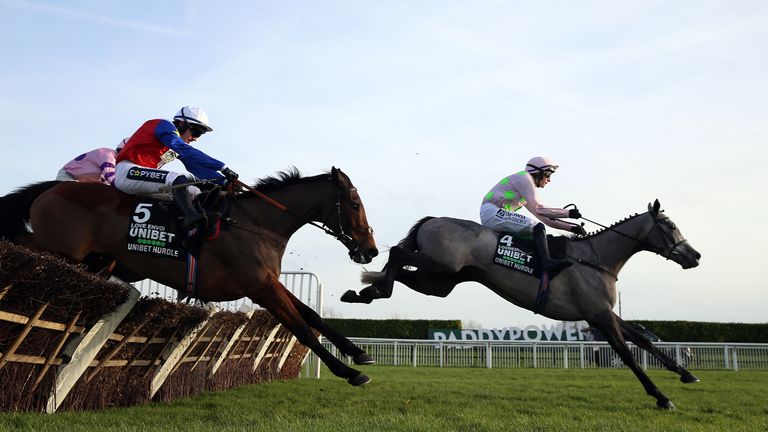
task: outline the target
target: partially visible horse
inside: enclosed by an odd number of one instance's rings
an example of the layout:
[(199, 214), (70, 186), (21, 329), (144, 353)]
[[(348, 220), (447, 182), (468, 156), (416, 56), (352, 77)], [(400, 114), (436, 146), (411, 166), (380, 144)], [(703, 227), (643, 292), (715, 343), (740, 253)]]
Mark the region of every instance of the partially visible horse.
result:
[[(616, 287), (617, 275), (629, 258), (641, 250), (651, 251), (675, 262), (685, 269), (697, 266), (701, 255), (689, 245), (671, 219), (663, 213), (658, 200), (648, 206), (648, 212), (631, 217), (595, 234), (567, 241), (564, 255), (575, 264), (565, 269), (550, 281), (549, 298), (540, 314), (556, 320), (570, 321), (585, 320), (601, 332), (626, 365), (631, 368), (649, 395), (656, 398), (658, 408), (673, 409), (674, 405), (651, 381), (634, 359), (625, 339), (646, 350), (660, 360), (666, 368), (680, 375), (683, 383), (696, 382), (700, 380), (659, 350), (644, 336), (613, 313), (617, 295)], [(449, 218), (426, 217), (412, 227), (406, 238), (390, 250), (388, 261), (382, 272), (364, 272), (362, 281), (371, 285), (356, 293), (350, 290), (342, 296), (342, 301), (368, 303), (375, 299), (391, 297), (394, 280), (424, 294), (442, 297), (449, 295), (458, 283), (468, 281), (479, 282), (514, 304), (533, 311), (537, 301), (539, 281), (533, 277), (493, 263), (499, 234), (472, 221)]]
[[(198, 262), (197, 297), (205, 301), (226, 301), (246, 297), (265, 308), (301, 342), (318, 355), (334, 374), (354, 385), (360, 385), (371, 381), (366, 375), (344, 364), (322, 346), (309, 327), (317, 330), (357, 364), (369, 364), (375, 362), (369, 355), (326, 324), (317, 313), (300, 301), (280, 283), (281, 261), (289, 238), (307, 222), (320, 226), (344, 244), (355, 262), (368, 264), (378, 253), (360, 196), (347, 175), (333, 167), (329, 173), (311, 177), (301, 177), (296, 169), (261, 180), (252, 192), (244, 192), (230, 199), (228, 216), (222, 219), (222, 229), (217, 239), (203, 243)], [(130, 223), (138, 202), (138, 197), (125, 194), (114, 188), (96, 183), (46, 182), (31, 185), (0, 198), (0, 236), (58, 254), (77, 262), (96, 253), (117, 261), (120, 268), (142, 278), (150, 278), (184, 293), (186, 283), (186, 264), (181, 260), (129, 252), (126, 246)], [(34, 233), (29, 235), (26, 225), (28, 219)], [(269, 204), (269, 198), (284, 206)]]

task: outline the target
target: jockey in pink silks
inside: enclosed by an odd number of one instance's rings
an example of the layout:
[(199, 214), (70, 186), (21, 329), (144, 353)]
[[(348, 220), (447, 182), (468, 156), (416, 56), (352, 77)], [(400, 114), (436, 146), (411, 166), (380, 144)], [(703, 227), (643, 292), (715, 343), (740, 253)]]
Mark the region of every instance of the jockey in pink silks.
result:
[(120, 141), (115, 149), (107, 148), (98, 148), (80, 155), (66, 164), (59, 170), (56, 180), (65, 181), (96, 182), (100, 182), (109, 185), (113, 185), (114, 181), (116, 161), (117, 155), (127, 142), (128, 137)]
[[(528, 161), (525, 170), (505, 177), (488, 192), (483, 199), (480, 211), (481, 224), (498, 232), (505, 232), (521, 238), (533, 239), (541, 259), (544, 270), (552, 271), (572, 265), (570, 261), (551, 259), (548, 249), (544, 224), (580, 235), (585, 235), (584, 229), (579, 225), (561, 221), (560, 218), (581, 218), (578, 209), (553, 208), (544, 206), (539, 199), (536, 188), (544, 188), (550, 181), (550, 177), (559, 167), (551, 159), (544, 157), (534, 157)], [(537, 223), (530, 218), (517, 212), (523, 206), (541, 222)]]

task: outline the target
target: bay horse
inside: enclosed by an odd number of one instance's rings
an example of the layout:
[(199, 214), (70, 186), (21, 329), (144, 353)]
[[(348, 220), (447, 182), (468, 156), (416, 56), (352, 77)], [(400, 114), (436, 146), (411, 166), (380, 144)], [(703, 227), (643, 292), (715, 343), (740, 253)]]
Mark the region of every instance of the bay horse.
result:
[[(229, 199), (230, 214), (221, 219), (222, 227), (217, 239), (204, 242), (198, 260), (197, 297), (204, 301), (227, 301), (247, 297), (267, 310), (303, 344), (308, 347), (338, 376), (357, 386), (371, 381), (366, 375), (346, 365), (324, 348), (310, 328), (317, 330), (357, 364), (374, 364), (373, 358), (326, 324), (318, 314), (295, 297), (279, 280), (281, 261), (289, 238), (306, 223), (317, 225), (347, 246), (351, 260), (367, 264), (379, 253), (360, 196), (347, 175), (334, 167), (326, 174), (303, 178), (295, 168), (261, 180), (254, 187)], [(117, 261), (119, 268), (142, 279), (149, 278), (184, 293), (186, 281), (186, 264), (182, 260), (128, 252), (126, 245), (129, 222), (139, 199), (104, 184), (53, 181), (30, 185), (0, 198), (0, 236), (63, 256), (78, 263), (92, 254), (100, 254)], [(28, 233), (26, 222), (31, 223), (32, 235)]]
[[(626, 344), (626, 339), (658, 358), (667, 369), (678, 374), (683, 383), (699, 382), (698, 378), (659, 350), (643, 335), (613, 312), (617, 296), (616, 283), (619, 272), (630, 257), (641, 250), (650, 251), (677, 263), (684, 269), (697, 267), (701, 255), (690, 246), (671, 219), (664, 214), (657, 199), (644, 214), (632, 216), (603, 230), (581, 238), (567, 238), (565, 256), (574, 263), (550, 281), (548, 301), (538, 313), (556, 320), (569, 321), (584, 320), (603, 334), (610, 345), (638, 378), (648, 394), (654, 397), (659, 408), (674, 409), (672, 402), (657, 388), (640, 367)], [(415, 224), (404, 239), (390, 250), (388, 261), (381, 272), (363, 272), (362, 282), (372, 284), (358, 292), (348, 290), (340, 299), (347, 302), (368, 303), (377, 298), (390, 298), (395, 280), (414, 290), (430, 296), (447, 297), (458, 283), (469, 281), (479, 282), (510, 302), (532, 311), (536, 307), (539, 282), (537, 278), (493, 263), (499, 234), (472, 221), (441, 217), (426, 217)]]

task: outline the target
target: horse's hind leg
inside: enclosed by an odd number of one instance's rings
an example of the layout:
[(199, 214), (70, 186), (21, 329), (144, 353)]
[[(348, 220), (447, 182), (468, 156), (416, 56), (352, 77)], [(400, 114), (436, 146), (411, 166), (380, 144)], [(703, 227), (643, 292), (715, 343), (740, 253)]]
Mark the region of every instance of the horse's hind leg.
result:
[[(417, 279), (422, 280), (431, 276), (451, 276), (456, 274), (456, 270), (436, 261), (432, 258), (419, 252), (409, 252), (397, 246), (390, 249), (388, 261), (381, 273), (371, 285), (361, 290), (359, 294), (350, 289), (342, 296), (341, 300), (346, 302), (363, 303), (369, 303), (375, 299), (391, 297), (395, 281), (401, 281), (413, 289), (428, 295), (435, 295), (444, 297), (452, 290), (453, 286), (446, 290), (438, 290), (442, 292), (437, 294), (428, 289), (420, 289), (408, 283)], [(415, 267), (417, 270), (405, 270), (404, 266)], [(414, 279), (415, 274), (420, 276)]]
[(342, 354), (352, 357), (355, 364), (371, 364), (376, 363), (374, 359), (364, 351), (352, 343), (351, 341), (328, 325), (317, 313), (288, 291), (289, 297), (295, 307), (309, 326), (317, 330), (339, 349)]
[(395, 279), (405, 264), (403, 249), (397, 246), (390, 248), (388, 260), (381, 272), (376, 273), (375, 280), (368, 286), (364, 288), (358, 293), (353, 290), (349, 290), (344, 293), (340, 299), (341, 301), (349, 303), (364, 303), (369, 304), (376, 299), (392, 297), (391, 296)]
[(667, 369), (680, 375), (680, 380), (684, 383), (689, 383), (700, 382), (699, 378), (687, 370), (653, 345), (654, 344), (633, 327), (624, 321), (619, 316), (614, 316), (620, 325), (624, 337), (642, 349), (646, 350), (660, 361)]
[(589, 319), (588, 322), (605, 336), (606, 340), (621, 358), (624, 363), (632, 370), (643, 386), (648, 394), (656, 399), (656, 406), (663, 409), (675, 409), (674, 405), (655, 385), (640, 367), (634, 358), (622, 335), (621, 325), (612, 311), (606, 310)]
[(297, 338), (299, 342), (311, 349), (328, 367), (335, 375), (346, 379), (351, 384), (357, 386), (369, 382), (370, 378), (355, 369), (348, 367), (323, 347), (294, 305), (290, 293), (279, 281), (276, 276), (270, 275), (264, 283), (264, 287), (249, 298), (266, 309)]

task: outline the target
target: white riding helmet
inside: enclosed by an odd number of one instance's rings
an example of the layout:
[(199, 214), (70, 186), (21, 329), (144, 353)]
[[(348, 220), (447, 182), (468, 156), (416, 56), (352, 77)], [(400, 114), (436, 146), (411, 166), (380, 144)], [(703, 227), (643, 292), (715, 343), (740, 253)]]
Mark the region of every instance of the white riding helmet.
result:
[(526, 171), (531, 174), (542, 172), (554, 172), (558, 169), (559, 165), (555, 164), (555, 162), (549, 158), (545, 157), (538, 156), (529, 160), (526, 166)]
[(184, 121), (204, 127), (207, 132), (211, 132), (213, 129), (209, 126), (208, 121), (208, 116), (201, 108), (192, 106), (185, 106), (178, 111), (174, 117), (174, 120), (179, 120)]
[(120, 141), (116, 147), (115, 149), (118, 151), (122, 149), (128, 141), (130, 137), (126, 137), (121, 140)]

